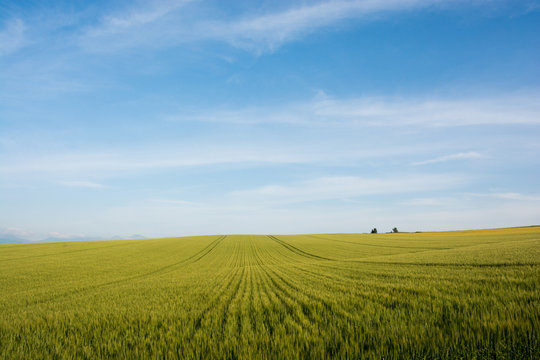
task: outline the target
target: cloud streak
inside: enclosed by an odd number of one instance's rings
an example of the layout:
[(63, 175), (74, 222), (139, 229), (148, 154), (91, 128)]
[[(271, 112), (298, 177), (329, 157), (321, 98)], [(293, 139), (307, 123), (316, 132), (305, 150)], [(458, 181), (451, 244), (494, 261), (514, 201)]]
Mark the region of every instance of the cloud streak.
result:
[(532, 194), (525, 194), (514, 192), (504, 192), (500, 193), (476, 193), (471, 195), (478, 197), (487, 197), (500, 199), (517, 201), (532, 202), (536, 202), (540, 201), (540, 195)]
[(88, 188), (98, 189), (99, 188), (105, 188), (106, 186), (102, 184), (94, 182), (88, 181), (61, 181), (60, 184), (67, 187)]
[[(100, 51), (104, 50), (111, 51), (128, 47), (148, 46), (169, 47), (184, 43), (205, 40), (225, 42), (233, 46), (257, 53), (273, 51), (284, 44), (298, 39), (318, 30), (334, 26), (346, 20), (368, 18), (375, 14), (379, 14), (424, 8), (444, 4), (438, 0), (343, 0), (318, 2), (263, 14), (249, 14), (226, 20), (216, 20), (204, 13), (195, 11), (196, 16), (188, 16), (178, 10), (193, 1), (161, 1), (151, 6), (126, 10), (127, 14), (120, 16), (105, 16), (99, 24), (83, 32), (81, 39), (88, 49)], [(113, 37), (115, 41), (103, 42), (107, 37)], [(458, 3), (462, 1), (455, 0), (450, 3)]]
[(432, 0), (388, 0), (384, 1), (376, 0), (361, 0), (357, 1), (329, 1), (312, 4), (286, 10), (281, 12), (245, 18), (231, 23), (212, 23), (207, 25), (209, 29), (208, 36), (218, 39), (222, 39), (236, 46), (257, 51), (268, 50), (272, 51), (283, 44), (315, 31), (321, 28), (326, 27), (346, 19), (361, 18), (370, 14), (391, 11), (396, 11), (427, 6), (437, 2)]
[(403, 98), (363, 97), (347, 99), (335, 99), (325, 96), (318, 96), (311, 101), (285, 105), (278, 108), (270, 107), (227, 109), (204, 113), (167, 117), (171, 121), (180, 121), (184, 120), (246, 124), (263, 123), (281, 123), (322, 126), (327, 125), (395, 126), (407, 126), (414, 125), (434, 127), (447, 127), (481, 125), (528, 124), (540, 125), (540, 94), (533, 92), (522, 94), (500, 94), (492, 97), (460, 98), (439, 98), (419, 97)]
[(145, 8), (136, 8), (126, 11), (126, 13), (119, 15), (109, 15), (104, 17), (99, 25), (87, 29), (84, 36), (93, 37), (102, 37), (122, 33), (127, 33), (131, 31), (136, 31), (148, 24), (156, 22), (175, 11), (193, 1), (194, 0), (177, 0), (175, 1), (159, 1), (149, 4), (145, 4)]
[(477, 159), (484, 157), (483, 155), (477, 152), (461, 152), (459, 153), (442, 156), (427, 160), (412, 163), (412, 165), (424, 165), (444, 162), (456, 160)]
[[(10, 163), (0, 164), (0, 173), (12, 174), (17, 173), (61, 173), (88, 174), (105, 172), (112, 174), (174, 168), (200, 167), (227, 164), (287, 164), (312, 162), (316, 158), (312, 155), (304, 154), (291, 155), (287, 149), (277, 150), (269, 152), (266, 148), (248, 146), (224, 147), (217, 147), (207, 146), (203, 148), (190, 149), (182, 148), (170, 148), (163, 145), (160, 149), (148, 148), (136, 151), (132, 150), (91, 153), (52, 154), (41, 157), (30, 157), (23, 160), (18, 159)], [(63, 186), (97, 187), (95, 183), (83, 181), (62, 181)]]
[(25, 36), (24, 36), (26, 27), (24, 23), (21, 19), (13, 19), (6, 22), (4, 29), (0, 29), (0, 56), (6, 56), (11, 54), (15, 52), (24, 46), (25, 42)]
[(380, 178), (374, 178), (351, 176), (325, 177), (313, 179), (290, 185), (269, 185), (254, 189), (231, 192), (230, 197), (233, 202), (239, 201), (247, 203), (289, 203), (313, 201), (336, 200), (340, 199), (345, 200), (357, 197), (386, 194), (402, 194), (438, 190), (452, 188), (467, 182), (465, 176), (452, 174), (406, 174)]

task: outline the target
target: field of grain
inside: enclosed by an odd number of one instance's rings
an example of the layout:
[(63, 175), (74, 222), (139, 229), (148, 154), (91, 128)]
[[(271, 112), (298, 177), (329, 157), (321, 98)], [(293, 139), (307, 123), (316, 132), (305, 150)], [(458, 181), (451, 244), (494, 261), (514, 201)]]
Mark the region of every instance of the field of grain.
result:
[(454, 358), (539, 359), (540, 353), (540, 227), (454, 232), (379, 234), (331, 234), (290, 236), (232, 235), (117, 241), (0, 245), (0, 358), (276, 358)]

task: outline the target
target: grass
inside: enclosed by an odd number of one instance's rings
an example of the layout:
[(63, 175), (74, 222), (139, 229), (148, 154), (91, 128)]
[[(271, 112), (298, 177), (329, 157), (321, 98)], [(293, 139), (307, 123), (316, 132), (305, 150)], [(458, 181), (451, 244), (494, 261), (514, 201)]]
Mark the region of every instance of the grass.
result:
[(0, 358), (269, 358), (399, 358), (540, 359), (540, 227), (430, 233), (301, 235), (297, 236), (229, 235), (122, 241), (0, 245)]

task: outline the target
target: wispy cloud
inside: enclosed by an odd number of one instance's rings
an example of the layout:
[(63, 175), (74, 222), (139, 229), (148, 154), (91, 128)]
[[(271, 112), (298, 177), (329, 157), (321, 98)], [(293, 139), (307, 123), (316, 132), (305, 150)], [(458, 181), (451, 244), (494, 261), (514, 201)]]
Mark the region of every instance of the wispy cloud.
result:
[(71, 187), (93, 188), (95, 189), (100, 188), (104, 188), (107, 186), (106, 185), (94, 182), (88, 181), (63, 181), (59, 183), (64, 186)]
[(254, 189), (231, 192), (230, 196), (233, 201), (241, 200), (247, 202), (290, 203), (299, 202), (344, 199), (342, 200), (363, 196), (386, 194), (402, 194), (452, 188), (467, 182), (466, 176), (451, 174), (407, 174), (381, 178), (374, 178), (347, 176), (318, 178), (291, 185), (269, 185)]
[[(81, 174), (98, 172), (121, 173), (141, 171), (156, 169), (179, 168), (228, 164), (239, 164), (243, 163), (254, 164), (281, 164), (313, 161), (301, 154), (293, 155), (284, 150), (269, 153), (263, 148), (246, 146), (242, 147), (207, 147), (203, 149), (167, 148), (155, 149), (134, 151), (112, 152), (56, 154), (28, 158), (24, 161), (17, 160), (8, 164), (0, 164), (0, 173), (41, 172), (54, 173), (52, 172)], [(84, 181), (63, 181), (62, 184), (68, 186), (78, 186), (95, 187), (100, 185)]]
[(24, 35), (26, 27), (24, 23), (21, 19), (11, 19), (5, 23), (4, 29), (0, 29), (0, 56), (4, 56), (15, 52), (19, 49), (24, 46), (25, 42), (25, 37)]
[(58, 232), (53, 231), (46, 234), (46, 238), (51, 238), (61, 240), (74, 240), (81, 239), (85, 238), (85, 236), (80, 234), (64, 233)]
[(151, 201), (153, 202), (161, 204), (171, 205), (186, 206), (191, 206), (198, 205), (200, 204), (195, 202), (183, 200), (163, 199), (155, 199)]
[[(181, 0), (155, 3), (127, 10), (125, 15), (104, 16), (100, 24), (84, 31), (81, 41), (91, 49), (98, 50), (113, 50), (127, 47), (148, 46), (172, 46), (182, 43), (204, 40), (223, 41), (233, 46), (258, 53), (274, 50), (287, 42), (293, 41), (320, 29), (337, 25), (345, 20), (368, 18), (373, 19), (372, 14), (378, 14), (415, 9), (442, 4), (440, 0), (350, 0), (324, 1), (306, 4), (272, 12), (244, 14), (228, 20), (216, 20), (204, 13), (195, 12), (196, 16), (187, 16), (181, 12), (175, 11), (192, 1)], [(117, 41), (106, 43), (100, 42), (107, 37), (113, 37)], [(450, 3), (461, 2), (454, 0)]]
[(431, 159), (412, 163), (412, 165), (424, 165), (444, 162), (456, 160), (477, 159), (484, 157), (482, 154), (472, 151), (474, 152), (462, 152), (454, 154), (447, 155), (441, 156)]
[(508, 200), (523, 201), (534, 201), (532, 202), (540, 201), (540, 195), (534, 194), (525, 194), (514, 192), (502, 192), (498, 193), (476, 193), (471, 195), (478, 197), (488, 197)]
[(141, 46), (150, 47), (167, 47), (191, 40), (184, 33), (190, 31), (193, 19), (185, 18), (177, 11), (195, 0), (164, 0), (152, 2), (143, 2), (144, 5), (137, 5), (123, 10), (123, 12), (104, 15), (97, 24), (86, 28), (81, 31), (78, 42), (85, 49), (91, 51), (112, 51)]
[(236, 46), (258, 51), (266, 49), (273, 50), (283, 44), (304, 35), (346, 19), (363, 17), (375, 13), (387, 11), (395, 11), (430, 5), (436, 1), (430, 0), (402, 0), (398, 1), (390, 0), (385, 1), (375, 0), (361, 0), (357, 1), (327, 1), (302, 6), (275, 13), (249, 17), (230, 23), (213, 23), (208, 25), (209, 31), (209, 36), (223, 39)]
[(195, 0), (169, 0), (167, 1), (159, 1), (144, 3), (144, 7), (129, 9), (122, 14), (108, 15), (103, 18), (99, 25), (87, 29), (84, 36), (95, 37), (107, 36), (132, 31), (136, 31), (145, 25), (158, 21), (172, 12)]
[(319, 95), (310, 101), (277, 106), (231, 109), (225, 109), (204, 113), (167, 117), (171, 121), (183, 121), (183, 120), (232, 123), (285, 123), (301, 125), (333, 125), (398, 126), (420, 125), (434, 127), (445, 127), (479, 125), (512, 124), (540, 124), (540, 94), (534, 92), (519, 94), (501, 94), (488, 97), (480, 96), (465, 98), (442, 97), (438, 98), (428, 97), (395, 98), (387, 97), (363, 97), (344, 99), (336, 99), (323, 95)]
[(274, 166), (305, 165), (336, 166), (351, 166), (360, 163), (379, 162), (386, 158), (416, 157), (428, 151), (442, 151), (438, 144), (387, 144), (376, 140), (360, 144), (354, 139), (337, 143), (322, 134), (314, 136), (317, 140), (322, 136), (326, 141), (323, 147), (318, 142), (313, 143), (301, 135), (295, 143), (268, 135), (262, 134), (241, 142), (234, 137), (218, 140), (223, 143), (216, 147), (216, 137), (211, 137), (197, 143), (173, 144), (148, 144), (127, 145), (122, 149), (111, 149), (107, 151), (65, 152), (19, 154), (0, 160), (0, 173), (7, 177), (32, 174), (42, 174), (66, 185), (82, 185), (79, 181), (66, 184), (64, 178), (82, 178), (101, 179), (132, 174), (149, 174), (161, 170), (198, 168), (219, 169), (225, 166), (229, 168), (250, 168)]
[(452, 197), (424, 197), (420, 198), (415, 198), (401, 202), (401, 204), (406, 206), (423, 207), (444, 207), (455, 203), (457, 199)]

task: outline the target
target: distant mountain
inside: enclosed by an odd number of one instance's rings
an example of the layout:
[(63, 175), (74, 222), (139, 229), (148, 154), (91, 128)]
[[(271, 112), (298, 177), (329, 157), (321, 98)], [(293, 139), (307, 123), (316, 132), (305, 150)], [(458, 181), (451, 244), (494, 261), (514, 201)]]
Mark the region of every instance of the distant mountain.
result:
[(114, 240), (118, 240), (141, 239), (145, 239), (144, 235), (137, 234), (129, 236), (121, 236), (105, 237), (107, 238), (101, 237), (89, 237), (85, 236), (63, 237), (49, 237), (45, 239), (40, 240), (39, 242), (62, 242), (85, 241), (93, 241)]
[(144, 236), (139, 234), (133, 234), (135, 235), (125, 236), (115, 236), (111, 238), (109, 239), (111, 240), (125, 240), (140, 239), (144, 239), (148, 238)]
[(83, 241), (89, 241), (106, 240), (103, 238), (95, 237), (76, 236), (72, 237), (49, 237), (38, 241), (41, 242), (64, 242)]
[(130, 239), (144, 239), (148, 238), (140, 234), (133, 234), (135, 235), (131, 235), (131, 236), (127, 238)]
[(71, 237), (48, 237), (38, 241), (32, 241), (8, 234), (0, 234), (0, 244), (6, 244), (29, 243), (57, 242), (89, 241), (115, 240), (145, 239), (146, 237), (139, 234), (135, 234), (128, 236), (117, 236), (104, 238), (100, 237), (75, 236)]
[(0, 234), (0, 244), (8, 244), (25, 243), (29, 241), (22, 238), (8, 234)]

